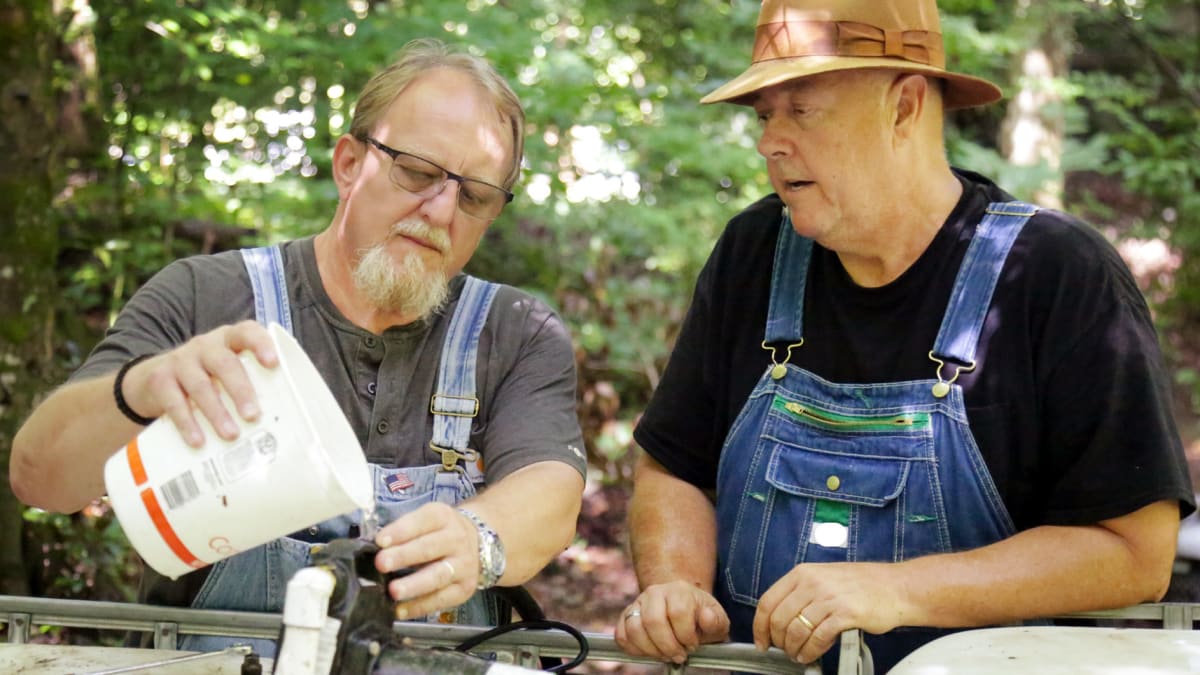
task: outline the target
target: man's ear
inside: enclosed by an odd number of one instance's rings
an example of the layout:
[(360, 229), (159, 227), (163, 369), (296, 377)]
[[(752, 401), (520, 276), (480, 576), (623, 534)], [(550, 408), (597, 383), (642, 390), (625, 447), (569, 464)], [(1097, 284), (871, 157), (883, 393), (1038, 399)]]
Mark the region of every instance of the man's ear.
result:
[(893, 116), (893, 129), (897, 139), (909, 139), (916, 133), (918, 123), (925, 114), (932, 99), (931, 84), (925, 76), (911, 73), (897, 75), (893, 81), (889, 94)]
[(344, 200), (348, 197), (352, 186), (361, 171), (365, 158), (366, 144), (345, 133), (338, 140), (335, 146), (332, 159), (332, 167), (333, 177), (338, 190), (339, 200)]

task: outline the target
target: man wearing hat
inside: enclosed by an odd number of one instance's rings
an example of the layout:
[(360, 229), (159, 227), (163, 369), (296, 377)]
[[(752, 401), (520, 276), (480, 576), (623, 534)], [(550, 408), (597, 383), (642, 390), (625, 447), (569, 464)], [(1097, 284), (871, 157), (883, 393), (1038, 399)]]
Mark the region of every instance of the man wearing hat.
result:
[(935, 0), (765, 0), (760, 13), (750, 68), (702, 100), (752, 106), (762, 126), (758, 146), (775, 191), (731, 219), (702, 272), (670, 362), (634, 437), (643, 448), (631, 508), (632, 547), (642, 592), (619, 620), (615, 638), (628, 652), (682, 662), (699, 643), (732, 640), (779, 647), (799, 661), (811, 662), (829, 651), (846, 629), (864, 629), (879, 673), (947, 629), (1009, 623), (1041, 616), (1130, 605), (1162, 598), (1170, 579), (1178, 519), (1194, 508), (1181, 443), (1169, 410), (1169, 385), (1146, 303), (1116, 252), (1093, 228), (1065, 214), (1020, 203), (983, 176), (948, 166), (943, 141), (944, 110), (994, 103), (1002, 93), (988, 81), (946, 71)]

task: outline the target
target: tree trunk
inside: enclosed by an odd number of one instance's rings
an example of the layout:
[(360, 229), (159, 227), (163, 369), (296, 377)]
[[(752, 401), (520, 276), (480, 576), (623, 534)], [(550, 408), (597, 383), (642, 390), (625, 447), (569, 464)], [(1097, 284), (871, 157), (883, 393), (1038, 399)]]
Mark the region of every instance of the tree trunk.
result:
[(86, 142), (82, 78), (56, 86), (55, 62), (77, 63), (78, 48), (89, 51), (90, 45), (71, 45), (72, 53), (65, 52), (62, 37), (67, 16), (57, 3), (0, 0), (0, 71), (6, 74), (0, 89), (0, 167), (0, 283), (0, 473), (5, 479), (0, 481), (0, 593), (25, 594), (30, 593), (28, 569), (37, 562), (23, 560), (23, 508), (12, 493), (7, 477), (13, 436), (36, 402), (37, 397), (62, 378), (61, 368), (56, 364), (53, 336), (58, 303), (56, 264), (59, 252), (58, 220), (51, 205), (63, 185), (62, 150)]
[(1065, 132), (1065, 102), (1062, 97), (1063, 83), (1068, 74), (1068, 57), (1074, 38), (1073, 28), (1059, 16), (1057, 22), (1036, 8), (1030, 0), (1024, 0), (1018, 13), (1027, 23), (1034, 36), (1028, 48), (1018, 54), (1015, 65), (1018, 73), (1019, 90), (1010, 99), (1003, 127), (1002, 152), (1009, 162), (1017, 166), (1040, 167), (1048, 174), (1033, 194), (1033, 200), (1041, 206), (1062, 209), (1064, 183), (1062, 165), (1062, 156)]

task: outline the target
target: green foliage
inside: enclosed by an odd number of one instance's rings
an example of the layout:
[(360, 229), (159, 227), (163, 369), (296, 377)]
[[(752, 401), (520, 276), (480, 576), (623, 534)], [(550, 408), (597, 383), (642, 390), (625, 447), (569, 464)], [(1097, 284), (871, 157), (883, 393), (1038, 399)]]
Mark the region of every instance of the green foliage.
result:
[[(431, 35), (486, 55), (512, 82), (528, 113), (526, 160), (516, 200), (492, 228), (469, 271), (529, 289), (560, 309), (575, 337), (580, 368), (580, 411), (595, 464), (623, 480), (631, 447), (629, 430), (658, 378), (687, 306), (695, 276), (728, 218), (771, 190), (755, 147), (757, 128), (753, 115), (733, 105), (699, 106), (699, 98), (746, 67), (759, 3), (727, 0), (558, 0), (449, 2), (282, 0), (94, 0), (74, 3), (74, 21), (61, 21), (64, 41), (94, 52), (96, 70), (81, 103), (102, 122), (86, 146), (73, 149), (50, 221), (59, 234), (54, 366), (41, 372), (58, 374), (75, 367), (119, 307), (145, 279), (169, 260), (201, 251), (313, 234), (326, 226), (337, 200), (329, 173), (332, 145), (348, 127), (355, 96), (370, 75), (409, 39)], [(942, 0), (948, 64), (1016, 90), (1012, 64), (1046, 25), (1059, 26), (1074, 46), (1071, 76), (1053, 86), (1064, 87), (1068, 136), (1061, 162), (1070, 186), (1067, 205), (1132, 232), (1166, 237), (1184, 261), (1159, 317), (1179, 335), (1200, 318), (1200, 193), (1197, 176), (1200, 145), (1195, 4), (1182, 1), (1098, 3), (1091, 0)], [(67, 594), (121, 584), (129, 575), (109, 513), (83, 520), (29, 512), (26, 517), (34, 540), (50, 543), (48, 587)], [(1011, 167), (999, 152), (1004, 107), (953, 113), (947, 147), (954, 163), (989, 175), (1018, 196), (1029, 196), (1054, 174), (1049, 167)], [(1176, 355), (1195, 349), (1189, 339), (1171, 342)], [(74, 539), (95, 549), (92, 568)], [(74, 77), (70, 68), (58, 67), (61, 88)]]
[[(1172, 294), (1159, 308), (1158, 320), (1168, 335), (1167, 348), (1176, 360), (1192, 360), (1197, 355), (1195, 342), (1181, 337), (1192, 331), (1200, 319), (1200, 185), (1200, 75), (1193, 66), (1200, 61), (1200, 47), (1195, 34), (1200, 12), (1194, 3), (1176, 1), (1138, 4), (1131, 9), (1116, 7), (1082, 16), (1079, 30), (1083, 44), (1093, 48), (1094, 62), (1074, 75), (1086, 95), (1082, 101), (1093, 151), (1104, 158), (1092, 167), (1101, 174), (1118, 179), (1128, 194), (1118, 221), (1135, 237), (1166, 238), (1181, 262), (1173, 277)], [(1121, 42), (1129, 47), (1122, 50), (1106, 50), (1103, 46)]]
[(141, 566), (129, 555), (128, 542), (111, 509), (102, 504), (96, 504), (77, 514), (69, 515), (48, 513), (37, 509), (28, 509), (25, 513), (25, 538), (31, 549), (37, 553), (42, 563), (35, 572), (35, 585), (42, 597), (53, 597), (131, 602), (135, 600), (134, 590)]

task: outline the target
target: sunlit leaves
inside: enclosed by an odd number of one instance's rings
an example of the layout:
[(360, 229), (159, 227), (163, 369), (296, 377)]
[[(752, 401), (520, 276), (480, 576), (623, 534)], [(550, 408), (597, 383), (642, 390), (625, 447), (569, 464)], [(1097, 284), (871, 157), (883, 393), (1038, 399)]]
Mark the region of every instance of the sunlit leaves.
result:
[[(348, 126), (355, 97), (369, 75), (410, 38), (434, 36), (486, 56), (509, 78), (528, 111), (526, 167), (516, 200), (494, 226), (469, 270), (534, 290), (561, 308), (582, 352), (582, 384), (604, 381), (627, 403), (620, 415), (634, 415), (661, 367), (699, 267), (724, 224), (739, 208), (771, 191), (755, 148), (758, 130), (751, 115), (732, 105), (700, 106), (697, 100), (747, 66), (758, 2), (721, 0), (562, 0), (435, 2), (404, 0), (240, 0), (94, 2), (92, 20), (82, 15), (71, 30), (95, 30), (101, 81), (99, 102), (108, 123), (94, 179), (111, 192), (78, 190), (70, 206), (100, 221), (80, 230), (80, 235), (160, 242), (158, 249), (126, 250), (128, 269), (144, 275), (183, 250), (166, 246), (172, 221), (185, 217), (256, 228), (259, 241), (309, 234), (325, 226), (337, 198), (328, 174), (331, 147)], [(1186, 250), (1200, 250), (1200, 236), (1194, 236), (1198, 119), (1184, 92), (1197, 90), (1195, 34), (1179, 28), (1184, 2), (1106, 4), (1090, 0), (941, 0), (942, 25), (950, 67), (992, 79), (1012, 92), (1012, 61), (1049, 21), (1077, 31), (1073, 78), (1053, 85), (1064, 101), (1068, 135), (1062, 158), (1063, 170), (1113, 174), (1137, 195), (1149, 221), (1172, 209), (1174, 241)], [(982, 171), (1022, 197), (1047, 181), (1049, 168), (1013, 168), (998, 153), (1003, 106), (952, 115), (947, 147), (954, 162)], [(110, 277), (100, 274), (78, 283), (105, 287), (80, 295), (111, 297)], [(1155, 61), (1177, 65), (1178, 77), (1164, 74)], [(1149, 50), (1122, 31), (1130, 25)]]

